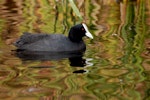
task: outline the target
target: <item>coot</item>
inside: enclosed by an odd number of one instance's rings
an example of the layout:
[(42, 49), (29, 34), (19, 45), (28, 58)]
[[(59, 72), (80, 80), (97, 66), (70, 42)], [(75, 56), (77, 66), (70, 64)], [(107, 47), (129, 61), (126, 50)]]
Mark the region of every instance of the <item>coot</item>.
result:
[(82, 37), (86, 36), (92, 39), (93, 39), (93, 37), (91, 33), (89, 32), (87, 27), (86, 24), (82, 23), (74, 26), (70, 29), (68, 37), (65, 36), (61, 34), (35, 34), (27, 33), (27, 32), (22, 35), (14, 44), (17, 48), (18, 50), (25, 51), (42, 51), (55, 52), (67, 52), (82, 51), (86, 49), (86, 47), (84, 41), (83, 42)]

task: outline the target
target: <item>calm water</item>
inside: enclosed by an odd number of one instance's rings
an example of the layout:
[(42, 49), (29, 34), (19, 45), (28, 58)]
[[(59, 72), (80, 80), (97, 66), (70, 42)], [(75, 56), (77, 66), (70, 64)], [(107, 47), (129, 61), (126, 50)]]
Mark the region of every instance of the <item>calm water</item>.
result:
[[(11, 44), (24, 32), (30, 32), (37, 33), (41, 32), (46, 33), (61, 33), (67, 35), (70, 27), (81, 22), (74, 12), (69, 4), (68, 0), (0, 0), (0, 66), (0, 100), (150, 100), (150, 28), (150, 0), (132, 0), (135, 2), (130, 2), (130, 0), (124, 0), (125, 2), (117, 3), (113, 0), (76, 0), (76, 3), (84, 20), (87, 24), (91, 32), (95, 36), (94, 40), (84, 39), (87, 45), (87, 49), (84, 55), (71, 58), (57, 59), (53, 60), (51, 55), (47, 55), (35, 57), (34, 55), (22, 56), (17, 57), (12, 51), (16, 48)], [(27, 57), (31, 60), (25, 60), (25, 57)]]

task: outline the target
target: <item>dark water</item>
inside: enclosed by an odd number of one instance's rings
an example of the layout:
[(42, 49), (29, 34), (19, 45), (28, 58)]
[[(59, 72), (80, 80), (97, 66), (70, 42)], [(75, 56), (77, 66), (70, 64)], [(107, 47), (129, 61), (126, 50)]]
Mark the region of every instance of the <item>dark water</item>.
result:
[(121, 0), (104, 0), (76, 0), (76, 3), (84, 20), (87, 24), (91, 32), (94, 36), (94, 40), (84, 39), (87, 45), (87, 49), (84, 55), (82, 56), (65, 57), (64, 59), (58, 59), (60, 56), (45, 54), (39, 54), (38, 56), (30, 55), (19, 55), (19, 57), (15, 56), (14, 52), (11, 52), (16, 48), (11, 44), (24, 32), (31, 32), (36, 33), (40, 32), (47, 33), (61, 33), (67, 35), (70, 27), (81, 22), (72, 9), (68, 0), (17, 0), (1, 0), (0, 3), (0, 71), (0, 99), (3, 100), (150, 100), (150, 34), (150, 0), (124, 0), (124, 2), (120, 2)]

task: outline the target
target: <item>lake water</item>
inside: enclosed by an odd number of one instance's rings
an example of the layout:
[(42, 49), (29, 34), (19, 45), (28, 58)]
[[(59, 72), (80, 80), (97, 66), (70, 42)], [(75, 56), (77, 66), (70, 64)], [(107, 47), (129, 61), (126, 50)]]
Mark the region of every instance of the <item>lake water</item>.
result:
[(46, 55), (42, 56), (26, 55), (15, 55), (12, 50), (17, 49), (12, 44), (15, 40), (21, 36), (23, 32), (42, 33), (48, 33), (52, 34), (57, 33), (63, 34), (67, 36), (70, 27), (76, 24), (81, 23), (81, 19), (75, 14), (70, 5), (68, 0), (1, 0), (0, 3), (0, 65), (0, 100), (150, 100), (150, 0), (123, 0), (108, 0), (74, 0), (83, 18), (83, 22), (85, 22), (89, 28), (90, 32), (94, 35), (94, 39), (92, 40), (84, 38), (87, 48), (83, 56), (71, 57), (66, 57), (62, 59), (51, 59), (57, 56)]

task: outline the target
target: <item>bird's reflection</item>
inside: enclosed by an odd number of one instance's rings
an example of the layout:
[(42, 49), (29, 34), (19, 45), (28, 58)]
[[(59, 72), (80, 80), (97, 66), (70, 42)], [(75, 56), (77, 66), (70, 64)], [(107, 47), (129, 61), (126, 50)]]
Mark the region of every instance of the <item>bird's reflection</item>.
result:
[[(56, 52), (58, 53), (54, 52), (41, 52), (25, 51), (21, 51), (17, 52), (19, 51), (13, 51), (15, 52), (14, 54), (18, 57), (24, 61), (30, 60), (33, 61), (37, 61), (37, 60), (41, 61), (45, 61), (60, 60), (65, 58), (69, 58), (68, 59), (70, 62), (70, 66), (73, 67), (82, 67), (86, 66), (86, 59), (83, 59), (83, 56), (84, 52)], [(83, 73), (87, 72), (87, 71), (83, 69), (84, 70), (76, 70), (72, 73)], [(39, 67), (37, 68), (41, 68), (43, 67)]]
[(86, 60), (81, 57), (83, 56), (79, 57), (73, 57), (69, 58), (70, 64), (70, 66), (75, 67), (84, 67), (86, 64)]
[[(70, 66), (75, 67), (82, 67), (86, 66), (86, 59), (84, 59), (81, 57), (71, 57), (73, 58), (69, 58), (70, 64)], [(88, 71), (84, 69), (80, 69), (82, 70), (76, 70), (72, 72), (74, 73), (78, 73), (76, 74), (82, 73), (86, 73)]]
[(81, 73), (86, 73), (88, 71), (86, 70), (82, 70), (84, 69), (80, 70), (77, 70), (72, 73), (78, 73), (76, 74)]
[(83, 58), (82, 57), (84, 53), (85, 52), (47, 52), (37, 51), (39, 52), (35, 51), (37, 52), (33, 51), (14, 51), (15, 55), (23, 60), (31, 60), (35, 61), (38, 60), (42, 61), (55, 60), (60, 60), (66, 58), (70, 58), (79, 57)]

